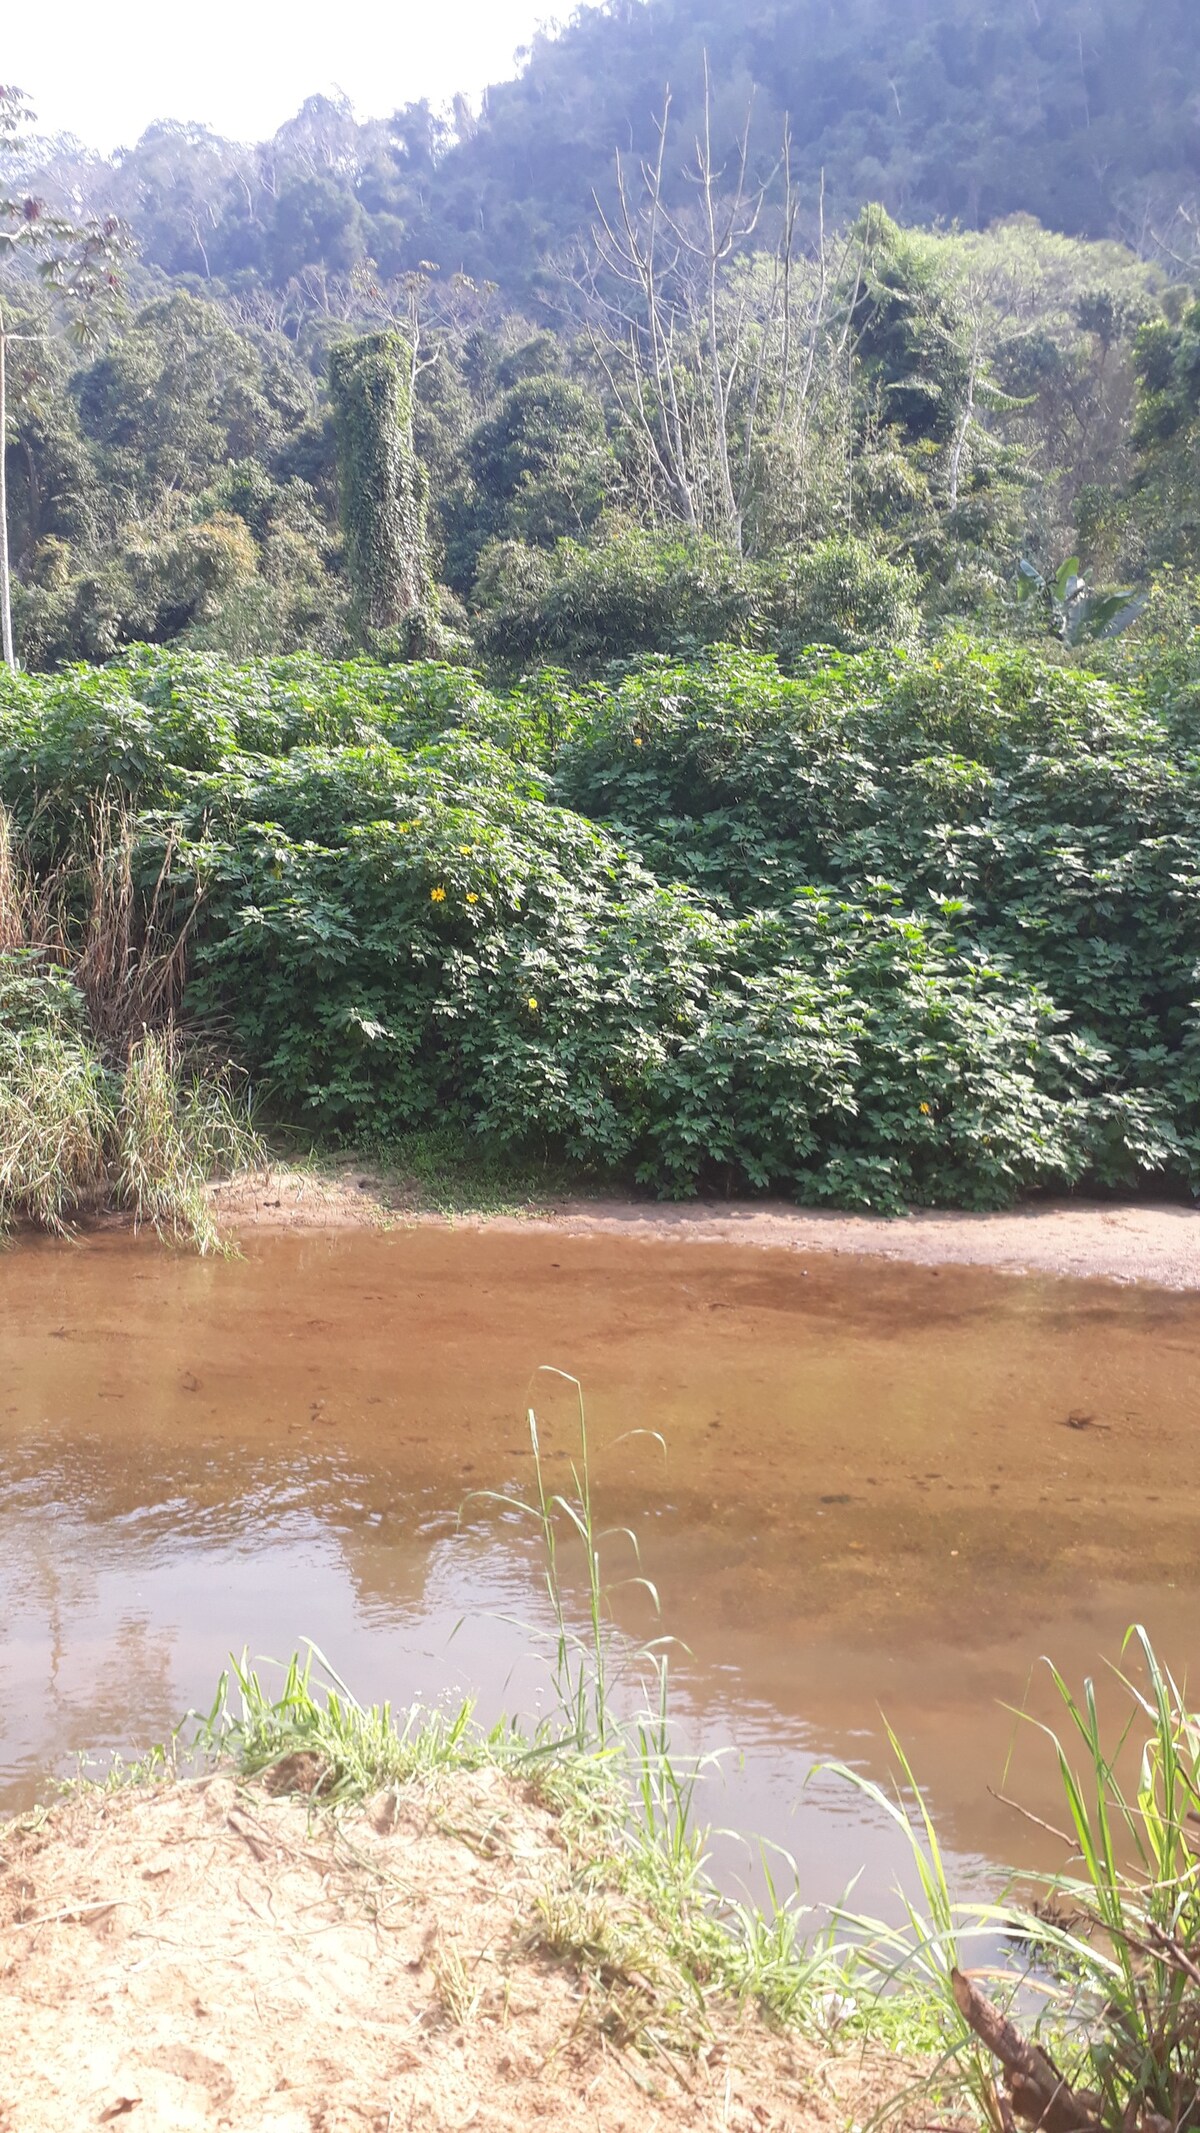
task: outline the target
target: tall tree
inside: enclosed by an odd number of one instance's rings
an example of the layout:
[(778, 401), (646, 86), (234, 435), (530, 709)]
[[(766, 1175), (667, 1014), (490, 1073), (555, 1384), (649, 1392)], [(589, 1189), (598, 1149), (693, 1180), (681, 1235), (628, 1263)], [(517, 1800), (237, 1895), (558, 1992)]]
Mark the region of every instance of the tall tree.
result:
[(747, 548), (747, 521), (767, 455), (804, 448), (813, 406), (842, 362), (851, 314), (845, 303), (836, 317), (830, 299), (838, 278), (819, 226), (814, 261), (803, 260), (797, 234), (800, 202), (792, 181), (790, 137), (785, 123), (781, 152), (769, 180), (754, 182), (749, 115), (729, 162), (718, 154), (707, 65), (701, 123), (688, 173), (692, 191), (684, 206), (673, 206), (678, 177), (671, 154), (670, 97), (664, 103), (653, 151), (632, 176), (622, 155), (616, 162), (616, 205), (610, 214), (601, 204), (586, 292), (592, 345), (644, 474), (644, 488), (659, 511), (695, 532), (712, 533), (737, 554)]
[[(118, 289), (117, 265), (125, 243), (121, 225), (114, 216), (96, 217), (81, 223), (48, 210), (33, 195), (20, 196), (0, 183), (0, 260), (13, 274), (28, 277), (31, 269), (73, 310), (72, 329), (77, 339), (85, 339), (98, 330), (98, 317), (103, 301)], [(6, 307), (0, 300), (0, 650), (10, 671), (16, 667), (12, 628), (7, 481), (7, 359), (9, 344), (29, 338), (27, 332), (10, 330)], [(11, 86), (0, 86), (0, 152), (13, 151), (32, 115), (24, 92)]]

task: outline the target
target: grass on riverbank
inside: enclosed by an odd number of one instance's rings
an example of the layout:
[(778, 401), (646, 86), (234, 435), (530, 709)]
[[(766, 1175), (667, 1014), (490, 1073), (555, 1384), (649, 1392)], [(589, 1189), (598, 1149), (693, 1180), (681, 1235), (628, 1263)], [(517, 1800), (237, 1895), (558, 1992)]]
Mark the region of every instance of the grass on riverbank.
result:
[(149, 1224), (164, 1238), (206, 1251), (222, 1248), (207, 1184), (214, 1173), (259, 1163), (263, 1146), (227, 1068), (185, 1051), (175, 1025), (188, 918), (172, 916), (162, 878), (143, 909), (133, 890), (133, 841), (129, 825), (106, 809), (96, 811), (80, 862), (51, 881), (36, 882), (0, 808), (0, 1233), (26, 1222), (61, 1234), (78, 1213), (108, 1204), (127, 1210), (136, 1225)]
[[(555, 1715), (530, 1736), (511, 1723), (484, 1732), (465, 1706), (452, 1714), (360, 1706), (335, 1675), (315, 1686), (312, 1663), (291, 1662), (276, 1693), (246, 1661), (231, 1669), (208, 1716), (174, 1745), (249, 1786), (248, 1799), (303, 1801), (310, 1834), (361, 1852), (368, 1832), (434, 1825), (483, 1862), (489, 1940), (473, 1953), (436, 1912), (429, 1924), (438, 1955), (429, 1967), (438, 2008), (460, 2029), (506, 2023), (519, 1965), (549, 1965), (572, 1981), (571, 2039), (671, 2072), (685, 2095), (704, 2083), (735, 2032), (773, 2095), (793, 2079), (763, 2040), (798, 2037), (823, 2062), (873, 2052), (870, 2112), (927, 2127), (968, 2110), (995, 2133), (1025, 2122), (1055, 2133), (1183, 2133), (1200, 2123), (1200, 1721), (1140, 1630), (1135, 1632), (1145, 1680), (1122, 1676), (1129, 1717), (1112, 1744), (1103, 1738), (1091, 1683), (1078, 1698), (1055, 1672), (1066, 1723), (1062, 1735), (1041, 1727), (1062, 1778), (1064, 1871), (1015, 1884), (1009, 1901), (957, 1903), (929, 1809), (895, 1740), (899, 1788), (894, 1794), (844, 1770), (906, 1834), (916, 1869), (903, 1928), (840, 1910), (822, 1923), (788, 1890), (778, 1854), (765, 1903), (730, 1901), (710, 1879), (693, 1769), (673, 1754), (662, 1647), (629, 1652), (608, 1619), (581, 1403), (579, 1452), (561, 1494), (547, 1484), (531, 1414), (536, 1484), (529, 1501), (503, 1500), (541, 1532), (552, 1617), (548, 1642), (557, 1693)], [(411, 1857), (407, 1882), (372, 1853), (386, 1904), (430, 1902)], [(577, 1544), (586, 1555), (588, 1603), (581, 1614), (564, 1599), (565, 1548)], [(616, 1692), (627, 1664), (641, 1665), (655, 1691), (642, 1704)], [(171, 1777), (188, 1765), (164, 1750), (135, 1775)], [(989, 1968), (966, 1968), (983, 1937)], [(251, 1846), (271, 1846), (259, 1813)]]
[[(706, 1834), (694, 1819), (694, 1773), (674, 1763), (665, 1721), (615, 1725), (588, 1680), (570, 1674), (560, 1722), (529, 1741), (509, 1725), (482, 1734), (464, 1708), (452, 1718), (413, 1711), (397, 1726), (386, 1708), (360, 1708), (340, 1684), (314, 1694), (309, 1668), (293, 1662), (276, 1697), (244, 1666), (224, 1685), (203, 1737), (250, 1778), (345, 1808), (388, 1789), (425, 1788), (447, 1773), (492, 1769), (554, 1815), (562, 1853), (552, 1880), (536, 1894), (533, 1943), (581, 1977), (600, 2028), (640, 2051), (704, 2055), (729, 2008), (748, 2009), (822, 2047), (879, 2047), (897, 2054), (891, 2093), (877, 2100), (881, 2116), (971, 2114), (995, 2133), (1011, 2133), (1017, 2121), (1066, 2133), (1187, 2133), (1200, 2119), (1200, 1723), (1141, 1630), (1136, 1631), (1146, 1686), (1123, 1676), (1130, 1714), (1114, 1742), (1103, 1739), (1091, 1682), (1078, 1698), (1055, 1671), (1067, 1734), (1042, 1728), (1058, 1766), (1064, 1792), (1064, 1871), (1016, 1883), (1008, 1900), (960, 1905), (951, 1892), (933, 1818), (896, 1741), (897, 1793), (844, 1772), (905, 1830), (917, 1870), (903, 1928), (841, 1910), (820, 1926), (794, 1894), (756, 1905), (723, 1898), (706, 1873)], [(598, 1649), (592, 1625), (567, 1637), (577, 1657)], [(593, 1726), (582, 1740), (578, 1723), (590, 1687)], [(990, 1966), (972, 1970), (971, 1950), (986, 1941)], [(592, 1531), (586, 1507), (575, 1530)]]
[[(1014, 2117), (1063, 2133), (1184, 2133), (1200, 2125), (1200, 1718), (1141, 1628), (1134, 1626), (1125, 1641), (1139, 1653), (1142, 1675), (1115, 1674), (1126, 1700), (1125, 1721), (1111, 1740), (1102, 1726), (1093, 1681), (1077, 1696), (1055, 1666), (1049, 1668), (1063, 1712), (1062, 1730), (1037, 1722), (1056, 1764), (1063, 1791), (1062, 1828), (1038, 1825), (1063, 1845), (1062, 1870), (1016, 1881), (1011, 1901), (962, 1906), (952, 1896), (932, 1817), (897, 1742), (892, 1743), (909, 1799), (890, 1795), (853, 1772), (844, 1773), (899, 1823), (912, 1851), (920, 1892), (901, 1930), (860, 1918), (845, 1920), (870, 1948), (882, 1982), (917, 1979), (940, 2000), (945, 2033), (982, 2119), (999, 2133), (1010, 2133)], [(982, 1977), (969, 1974), (966, 1950), (979, 1935), (1002, 1939), (1010, 1960)]]

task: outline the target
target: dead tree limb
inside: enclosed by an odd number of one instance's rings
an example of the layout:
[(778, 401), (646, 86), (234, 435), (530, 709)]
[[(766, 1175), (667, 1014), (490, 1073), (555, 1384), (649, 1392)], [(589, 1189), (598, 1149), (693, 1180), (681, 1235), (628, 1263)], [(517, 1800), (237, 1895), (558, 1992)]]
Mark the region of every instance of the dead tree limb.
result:
[(1042, 2049), (1025, 2041), (1015, 2027), (969, 1978), (956, 1968), (950, 1973), (955, 2002), (968, 2026), (1004, 2068), (1014, 2113), (1024, 2122), (1040, 2129), (1040, 2133), (1101, 2133), (1095, 2098), (1076, 2094)]

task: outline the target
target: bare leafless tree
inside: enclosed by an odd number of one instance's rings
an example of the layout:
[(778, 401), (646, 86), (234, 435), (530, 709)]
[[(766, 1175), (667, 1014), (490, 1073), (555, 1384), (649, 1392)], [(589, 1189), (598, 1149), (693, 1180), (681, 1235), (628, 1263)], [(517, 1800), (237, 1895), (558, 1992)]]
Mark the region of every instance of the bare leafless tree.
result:
[(694, 530), (714, 534), (739, 553), (754, 542), (747, 518), (770, 446), (785, 439), (789, 454), (803, 456), (818, 400), (844, 372), (854, 304), (846, 295), (848, 244), (839, 260), (825, 236), (823, 190), (817, 203), (815, 240), (807, 251), (800, 243), (801, 200), (793, 177), (790, 135), (786, 127), (777, 164), (763, 181), (752, 174), (750, 113), (730, 157), (723, 163), (714, 150), (711, 95), (706, 63), (702, 122), (686, 172), (689, 197), (677, 208), (671, 156), (671, 97), (666, 93), (653, 152), (632, 171), (622, 154), (616, 158), (615, 204), (606, 210), (598, 201), (592, 249), (581, 279), (592, 349), (645, 468), (646, 484), (664, 515)]

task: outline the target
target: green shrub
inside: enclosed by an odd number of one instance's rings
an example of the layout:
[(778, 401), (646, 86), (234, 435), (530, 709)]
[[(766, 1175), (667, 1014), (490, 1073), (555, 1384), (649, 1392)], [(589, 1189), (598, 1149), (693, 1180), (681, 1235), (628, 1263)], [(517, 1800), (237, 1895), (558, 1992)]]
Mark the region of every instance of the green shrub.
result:
[(809, 645), (826, 645), (845, 652), (859, 652), (873, 646), (891, 647), (915, 641), (920, 631), (919, 584), (911, 565), (895, 566), (880, 556), (870, 543), (850, 536), (822, 542), (773, 566), (772, 616), (779, 655), (786, 660)]
[(331, 1135), (388, 1137), (444, 1117), (513, 1149), (546, 1144), (594, 1168), (626, 1167), (658, 1191), (687, 1194), (705, 1183), (784, 1187), (804, 1197), (895, 1208), (906, 1200), (995, 1206), (1028, 1184), (1122, 1177), (1167, 1161), (1175, 1147), (1164, 1105), (1122, 1087), (1105, 1049), (1072, 1032), (1041, 989), (987, 961), (936, 912), (910, 918), (885, 893), (849, 898), (800, 887), (780, 909), (736, 918), (655, 880), (606, 833), (551, 803), (534, 775), (480, 745), (444, 742), (409, 758), (385, 749), (301, 752), (205, 795), (209, 833), (194, 855), (209, 881), (208, 931), (198, 950), (202, 1005), (232, 1014), (245, 1055), (285, 1107)]
[(591, 721), (579, 724), (559, 764), (558, 787), (567, 803), (614, 826), (661, 877), (687, 881), (738, 912), (771, 906), (801, 883), (823, 883), (840, 894), (888, 893), (898, 910), (940, 917), (958, 943), (1045, 990), (1077, 1036), (1112, 1059), (1121, 1087), (1144, 1090), (1190, 1145), (1184, 1168), (1193, 1176), (1200, 1146), (1200, 1035), (1196, 900), (1200, 887), (1200, 798), (1195, 761), (1168, 716), (1150, 712), (1141, 696), (1018, 651), (991, 652), (958, 638), (929, 655), (817, 660), (789, 679), (766, 657), (720, 653), (688, 668), (661, 663), (627, 679)]
[(714, 539), (677, 533), (658, 534), (639, 529), (622, 531), (590, 548), (564, 540), (552, 550), (536, 549), (511, 540), (494, 543), (483, 552), (474, 590), (477, 641), (486, 657), (515, 667), (552, 658), (569, 667), (590, 667), (660, 651), (689, 655), (714, 642), (753, 642), (762, 629), (763, 596), (757, 572)]
[(185, 897), (200, 882), (189, 1011), (220, 1018), (280, 1110), (331, 1136), (363, 1143), (443, 1126), (506, 1149), (627, 1172), (666, 1194), (744, 1185), (857, 1204), (998, 1205), (1029, 1185), (1124, 1184), (1157, 1172), (1200, 1183), (1200, 963), (1194, 914), (1200, 873), (1196, 762), (1180, 719), (1162, 698), (1020, 652), (949, 638), (929, 653), (807, 651), (788, 675), (771, 656), (725, 647), (688, 662), (651, 657), (611, 687), (572, 688), (551, 670), (498, 697), (460, 668), (287, 660), (233, 667), (201, 654), (134, 654), (105, 672), (0, 684), (0, 790), (51, 845), (112, 780), (143, 807), (138, 864), (148, 885), (164, 865)]

